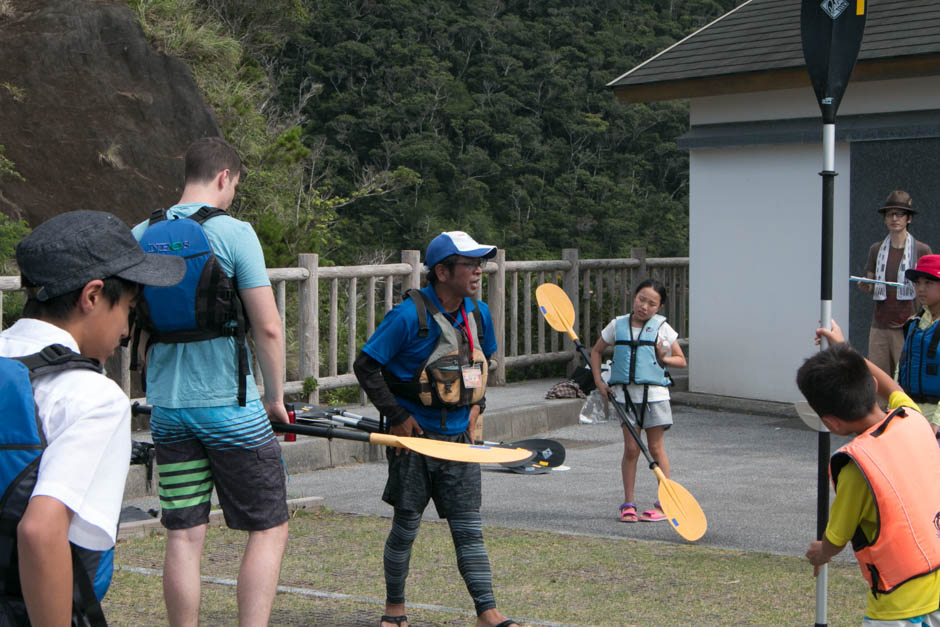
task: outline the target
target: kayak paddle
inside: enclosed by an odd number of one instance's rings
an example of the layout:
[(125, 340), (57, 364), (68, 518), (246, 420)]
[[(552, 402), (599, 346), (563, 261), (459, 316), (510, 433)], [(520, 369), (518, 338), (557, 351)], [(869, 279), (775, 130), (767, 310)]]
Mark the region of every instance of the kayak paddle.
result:
[[(685, 539), (695, 541), (703, 536), (707, 527), (707, 521), (703, 511), (693, 496), (681, 485), (665, 476), (658, 464), (651, 456), (636, 429), (630, 422), (625, 409), (611, 394), (608, 398), (617, 410), (622, 422), (627, 428), (649, 463), (658, 480), (658, 496), (660, 504), (674, 530)], [(548, 283), (537, 286), (536, 297), (542, 315), (553, 329), (567, 333), (584, 359), (590, 364), (590, 359), (573, 328), (575, 315), (573, 305), (565, 292), (558, 285)]]

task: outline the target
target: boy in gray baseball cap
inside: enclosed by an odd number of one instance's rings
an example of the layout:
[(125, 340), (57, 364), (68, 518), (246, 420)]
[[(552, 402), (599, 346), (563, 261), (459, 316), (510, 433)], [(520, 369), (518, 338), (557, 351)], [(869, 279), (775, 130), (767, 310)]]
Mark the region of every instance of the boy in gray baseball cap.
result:
[[(169, 286), (182, 280), (186, 263), (179, 258), (144, 253), (122, 220), (106, 212), (80, 211), (58, 215), (39, 226), (17, 245), (16, 256), (27, 297), (22, 318), (0, 334), (0, 357), (41, 357), (55, 372), (32, 371), (31, 382), (36, 415), (46, 443), (29, 501), (15, 529), (19, 564), (4, 564), (4, 570), (18, 571), (23, 600), (3, 604), (0, 615), (18, 624), (27, 612), (32, 624), (69, 624), (74, 612), (84, 621), (102, 618), (99, 602), (108, 588), (114, 545), (131, 448), (129, 400), (118, 385), (102, 373), (99, 365), (110, 356), (128, 331), (128, 317), (142, 285)], [(0, 385), (6, 397), (23, 393), (14, 387), (16, 370), (8, 359), (0, 359)], [(9, 411), (0, 416), (5, 426), (19, 424), (22, 412)], [(75, 368), (59, 369), (64, 360), (79, 363)]]

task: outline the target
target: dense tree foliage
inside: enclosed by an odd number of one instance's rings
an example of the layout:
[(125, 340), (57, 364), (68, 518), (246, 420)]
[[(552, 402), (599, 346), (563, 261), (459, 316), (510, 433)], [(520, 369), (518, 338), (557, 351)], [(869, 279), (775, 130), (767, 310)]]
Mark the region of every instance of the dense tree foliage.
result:
[(287, 103), (304, 85), (317, 84), (320, 92), (305, 102), (303, 143), (316, 153), (308, 165), (322, 192), (350, 198), (381, 173), (397, 183), (393, 189), (347, 203), (337, 209), (335, 231), (341, 244), (329, 255), (344, 262), (369, 261), (403, 248), (422, 248), (435, 232), (458, 227), (506, 248), (513, 259), (557, 256), (561, 247), (579, 247), (585, 256), (618, 256), (641, 244), (655, 255), (679, 255), (687, 253), (687, 156), (674, 145), (688, 125), (685, 103), (620, 104), (606, 83), (736, 4), (731, 0), (542, 0), (538, 2), (505, 0), (312, 0), (306, 3), (310, 25), (287, 45), (278, 59), (282, 99)]
[(606, 83), (737, 4), (736, 0), (315, 0), (129, 0), (155, 44), (187, 61), (217, 115), (224, 134), (244, 154), (248, 171), (232, 212), (256, 225), (270, 266), (293, 265), (297, 252), (319, 252), (326, 263), (364, 263), (387, 260), (404, 248), (422, 248), (439, 230), (459, 228), (507, 249), (510, 259), (557, 257), (562, 247), (579, 247), (584, 256), (622, 256), (633, 246), (645, 246), (651, 255), (681, 255), (687, 252), (688, 157), (674, 145), (689, 123), (685, 103), (620, 104)]

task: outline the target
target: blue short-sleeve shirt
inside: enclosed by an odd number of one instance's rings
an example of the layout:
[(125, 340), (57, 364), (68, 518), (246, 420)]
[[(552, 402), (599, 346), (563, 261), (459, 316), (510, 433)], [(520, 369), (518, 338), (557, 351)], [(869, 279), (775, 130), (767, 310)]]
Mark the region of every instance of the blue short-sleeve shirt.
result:
[[(167, 408), (211, 407), (237, 404), (238, 376), (235, 338), (222, 337), (204, 341), (174, 344), (155, 344), (151, 349), (147, 366), (147, 399), (152, 405)], [(261, 245), (251, 225), (227, 215), (209, 219), (203, 226), (209, 242), (225, 273), (236, 278), (239, 290), (270, 285)], [(204, 205), (199, 202), (172, 206), (167, 212), (167, 218), (191, 216)], [(259, 395), (253, 375), (248, 375), (246, 401), (257, 400)], [(150, 221), (145, 221), (133, 227), (132, 232), (136, 239), (140, 240)]]
[[(419, 328), (416, 309), (413, 300), (408, 298), (389, 312), (361, 350), (381, 364), (389, 373), (402, 380), (413, 380), (417, 370), (434, 349), (441, 334), (440, 328), (427, 310), (428, 334), (423, 338), (418, 337)], [(438, 433), (451, 434), (461, 433), (467, 429), (469, 420), (469, 407), (447, 410), (446, 427), (441, 429), (441, 410), (429, 408), (418, 403), (396, 396), (396, 401), (415, 418), (423, 429)], [(469, 317), (474, 308), (479, 307), (482, 320), (482, 329), (478, 330), (482, 343), (481, 349), (488, 358), (498, 349), (489, 310), (487, 304), (464, 297), (464, 309)], [(421, 289), (439, 309), (444, 310), (432, 286)], [(466, 323), (461, 313), (456, 314), (453, 326), (463, 328)]]

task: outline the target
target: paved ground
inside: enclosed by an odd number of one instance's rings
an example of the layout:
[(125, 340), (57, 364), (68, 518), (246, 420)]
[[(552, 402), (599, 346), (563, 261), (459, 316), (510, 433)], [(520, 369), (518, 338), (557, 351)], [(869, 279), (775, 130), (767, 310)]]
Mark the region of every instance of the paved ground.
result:
[[(710, 526), (699, 545), (802, 556), (815, 533), (817, 436), (796, 419), (746, 415), (675, 406), (676, 427), (666, 434), (666, 446), (673, 468), (672, 478), (692, 493), (705, 511)], [(685, 542), (665, 523), (622, 523), (616, 520), (622, 492), (619, 467), (623, 446), (620, 426), (613, 423), (571, 426), (543, 435), (563, 442), (567, 449), (566, 470), (542, 475), (517, 475), (492, 466), (484, 468), (484, 504), (482, 512), (485, 524), (571, 533), (677, 542)], [(345, 512), (390, 515), (391, 508), (379, 500), (386, 473), (383, 462), (323, 470), (291, 476), (288, 490), (293, 495), (322, 495), (326, 507)], [(643, 465), (638, 473), (637, 500), (642, 509), (653, 503), (657, 488), (655, 476)], [(427, 519), (436, 518), (432, 505), (425, 514)]]
[[(673, 407), (676, 426), (666, 434), (666, 446), (673, 468), (672, 476), (699, 501), (708, 519), (709, 528), (699, 545), (802, 556), (815, 533), (817, 434), (806, 429), (788, 406), (676, 392)], [(496, 467), (484, 467), (484, 524), (567, 533), (685, 543), (666, 523), (622, 523), (616, 518), (622, 494), (619, 466), (624, 443), (618, 422), (567, 426), (538, 436), (560, 440), (567, 448), (566, 470), (542, 475), (517, 475)], [(390, 516), (392, 509), (380, 500), (386, 474), (384, 461), (290, 474), (288, 490), (290, 497), (322, 496), (324, 505), (337, 511)], [(489, 407), (513, 407), (544, 402), (546, 381), (488, 391)], [(642, 510), (656, 499), (656, 479), (641, 458), (637, 484), (637, 502)], [(136, 499), (127, 503), (146, 508), (155, 506), (155, 499)], [(437, 518), (432, 505), (425, 514), (427, 519)], [(833, 436), (832, 450), (845, 440)], [(361, 414), (374, 415), (370, 407), (363, 407)]]

